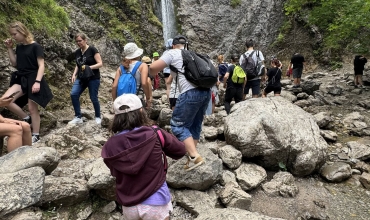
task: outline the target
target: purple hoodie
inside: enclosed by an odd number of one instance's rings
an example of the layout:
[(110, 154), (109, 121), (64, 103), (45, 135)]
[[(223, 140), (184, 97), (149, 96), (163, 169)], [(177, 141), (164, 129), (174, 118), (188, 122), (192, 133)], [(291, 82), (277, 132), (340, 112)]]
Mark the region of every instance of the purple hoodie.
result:
[[(162, 150), (159, 138), (152, 128), (147, 126), (144, 126), (138, 129), (132, 130), (123, 134), (119, 134), (112, 137), (106, 142), (102, 149), (102, 156), (106, 165), (110, 169), (112, 176), (116, 177), (116, 194), (118, 202), (122, 205), (127, 206), (133, 206), (139, 204), (145, 200), (158, 190), (163, 184), (166, 178), (166, 173), (164, 169), (164, 164), (162, 160)], [(171, 134), (161, 130), (164, 140), (163, 152), (168, 156), (174, 159), (179, 159), (184, 156), (186, 152), (184, 144)]]

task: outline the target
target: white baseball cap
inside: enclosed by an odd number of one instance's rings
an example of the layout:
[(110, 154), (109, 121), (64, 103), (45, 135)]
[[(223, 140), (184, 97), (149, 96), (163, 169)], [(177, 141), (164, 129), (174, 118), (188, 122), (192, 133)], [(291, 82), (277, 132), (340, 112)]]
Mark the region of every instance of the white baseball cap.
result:
[(116, 115), (126, 113), (142, 108), (142, 103), (138, 96), (134, 94), (122, 94), (122, 95), (116, 98), (113, 105), (114, 106), (114, 110)]

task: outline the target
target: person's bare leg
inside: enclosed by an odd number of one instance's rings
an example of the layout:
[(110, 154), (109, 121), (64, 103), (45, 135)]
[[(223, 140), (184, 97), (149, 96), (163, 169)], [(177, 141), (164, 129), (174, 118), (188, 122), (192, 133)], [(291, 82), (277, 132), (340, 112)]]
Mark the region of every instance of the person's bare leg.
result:
[(297, 85), (300, 85), (301, 81), (301, 78), (297, 78)]
[(22, 146), (29, 145), (27, 146), (31, 146), (32, 144), (32, 138), (31, 129), (30, 125), (26, 122), (23, 122), (22, 120), (21, 124), (23, 133), (22, 134)]
[(1, 123), (0, 126), (0, 136), (8, 136), (7, 147), (7, 151), (10, 152), (21, 146), (22, 146), (22, 128), (20, 124), (6, 123)]
[(193, 157), (197, 157), (199, 154), (197, 150), (196, 151), (196, 146), (198, 142), (198, 140), (195, 140), (191, 137), (189, 137), (183, 141), (185, 145), (185, 147), (189, 155), (189, 156)]
[(358, 84), (358, 75), (355, 75), (354, 78), (354, 83), (356, 87)]
[(33, 101), (29, 99), (28, 102), (29, 111), (32, 119), (32, 123), (33, 133), (39, 133), (40, 129), (40, 115), (38, 109), (38, 104)]
[(360, 86), (364, 86), (363, 85), (362, 75), (358, 75), (358, 83)]
[(294, 78), (294, 82), (293, 80), (294, 83), (293, 83), (295, 86), (298, 85), (298, 78)]
[(15, 92), (19, 91), (19, 93), (15, 95), (12, 103), (5, 107), (22, 119), (28, 116), (27, 115), (17, 104), (14, 103), (15, 99), (16, 100), (23, 95), (24, 95), (21, 89), (21, 86), (17, 84), (15, 84), (7, 90), (4, 94), (3, 97), (7, 97), (14, 93)]

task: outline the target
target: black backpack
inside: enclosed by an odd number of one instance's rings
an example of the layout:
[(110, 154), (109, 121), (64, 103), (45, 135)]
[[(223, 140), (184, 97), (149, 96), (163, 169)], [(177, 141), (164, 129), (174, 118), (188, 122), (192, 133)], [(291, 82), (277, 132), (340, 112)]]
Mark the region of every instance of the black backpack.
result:
[(210, 59), (203, 55), (193, 52), (195, 51), (181, 49), (183, 61), (184, 73), (180, 72), (178, 69), (171, 65), (170, 64), (170, 69), (174, 72), (184, 74), (184, 75), (188, 81), (201, 88), (210, 88), (216, 84), (218, 79), (218, 73), (214, 66), (210, 60)]
[(244, 54), (243, 55), (244, 59), (241, 65), (242, 68), (246, 74), (248, 80), (252, 79), (256, 77), (257, 77), (257, 73), (256, 64), (252, 57), (255, 51), (252, 51), (252, 53), (250, 53), (248, 57)]

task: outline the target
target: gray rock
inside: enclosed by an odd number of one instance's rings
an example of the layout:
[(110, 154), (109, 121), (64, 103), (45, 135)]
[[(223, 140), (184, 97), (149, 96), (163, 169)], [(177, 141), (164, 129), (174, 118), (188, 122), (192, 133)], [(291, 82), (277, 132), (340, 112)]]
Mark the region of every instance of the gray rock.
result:
[(202, 129), (202, 131), (204, 135), (205, 139), (212, 141), (213, 140), (217, 139), (218, 133), (218, 128), (212, 126), (212, 127), (203, 126)]
[(93, 210), (92, 211), (92, 206), (91, 204), (87, 204), (82, 210), (81, 208), (77, 214), (78, 219), (80, 220), (84, 220), (88, 219), (91, 214), (92, 214)]
[(253, 164), (248, 164), (242, 163), (240, 167), (239, 168), (235, 170), (236, 177), (238, 182), (242, 189), (247, 191), (253, 189), (257, 187), (267, 178), (267, 174), (263, 167)]
[(242, 153), (238, 150), (234, 148), (234, 147), (230, 145), (226, 145), (226, 146), (220, 148), (219, 151), (219, 155), (222, 160), (224, 164), (226, 164), (229, 168), (234, 169), (238, 168), (241, 164), (242, 160)]
[(361, 160), (366, 160), (370, 158), (370, 139), (368, 138), (361, 138), (360, 140), (347, 142), (347, 146), (350, 148), (349, 157)]
[(321, 112), (314, 115), (314, 117), (316, 122), (320, 128), (324, 128), (328, 126), (329, 124), (329, 123), (333, 122), (333, 117), (332, 119), (331, 113), (325, 112)]
[(226, 208), (222, 209), (215, 209), (209, 210), (205, 213), (201, 213), (197, 218), (197, 220), (226, 220), (284, 220), (280, 218), (275, 218), (267, 216), (257, 213), (253, 212), (249, 212), (249, 211), (236, 208)]
[(208, 210), (215, 208), (216, 200), (212, 200), (210, 196), (206, 193), (194, 190), (184, 190), (182, 191), (175, 191), (175, 199), (176, 203), (194, 215), (197, 216), (201, 213), (208, 212)]
[(59, 177), (69, 177), (77, 179), (86, 179), (85, 177), (84, 168), (91, 162), (90, 160), (74, 159), (69, 159), (65, 160), (61, 160), (58, 166), (51, 174), (52, 176)]
[(159, 126), (162, 127), (164, 127), (166, 125), (170, 125), (170, 121), (172, 116), (172, 110), (168, 108), (163, 108), (160, 113), (157, 121)]
[(369, 173), (365, 173), (365, 171), (360, 177), (360, 179), (359, 179), (361, 183), (366, 189), (370, 189), (370, 175)]
[(40, 167), (34, 167), (11, 173), (0, 174), (0, 217), (5, 215), (22, 209), (35, 204), (39, 201), (43, 193), (44, 181), (45, 175), (45, 171)]
[(220, 180), (220, 184), (224, 186), (229, 182), (236, 182), (236, 177), (234, 173), (230, 171), (226, 170), (223, 171), (225, 172), (223, 172)]
[(280, 95), (284, 98), (291, 102), (293, 102), (297, 101), (297, 96), (296, 96), (291, 92), (283, 90), (282, 90)]
[(251, 158), (258, 157), (258, 164), (268, 169), (277, 169), (279, 162), (285, 161), (289, 161), (286, 165), (287, 169), (294, 175), (303, 176), (310, 174), (319, 169), (326, 160), (326, 155), (327, 143), (320, 134), (320, 130), (315, 121), (312, 115), (306, 112), (300, 108), (280, 97), (271, 97), (273, 98), (255, 99), (247, 100), (236, 104), (231, 113), (225, 120), (225, 136), (226, 142), (242, 152), (243, 157)]
[(249, 210), (250, 207), (252, 202), (252, 196), (247, 193), (241, 189), (241, 187), (235, 182), (228, 182), (225, 186), (225, 188), (221, 191), (220, 196), (220, 198), (223, 204), (227, 207)]
[(71, 206), (77, 204), (88, 199), (89, 191), (86, 184), (86, 180), (79, 179), (75, 179), (68, 177), (61, 177), (45, 176), (44, 191), (39, 203), (46, 207), (53, 206), (57, 207), (64, 206)]
[(112, 201), (110, 202), (102, 208), (102, 212), (105, 213), (109, 213), (113, 212), (116, 208), (117, 206), (115, 201)]
[(316, 91), (319, 90), (321, 83), (320, 81), (312, 80), (308, 80), (301, 83), (302, 92), (304, 92), (310, 95), (313, 95), (315, 90)]
[(303, 92), (304, 93), (301, 93), (297, 94), (297, 99), (299, 100), (306, 99), (310, 96), (308, 94)]
[(25, 208), (27, 209), (22, 209), (22, 210), (14, 214), (10, 214), (5, 217), (8, 217), (4, 220), (42, 220), (42, 212), (40, 211), (35, 211), (30, 208), (29, 209)]
[(205, 190), (216, 183), (217, 183), (220, 178), (222, 171), (222, 162), (217, 155), (213, 154), (209, 149), (205, 148), (203, 144), (198, 144), (197, 149), (200, 154), (205, 160), (204, 164), (190, 171), (185, 171), (183, 167), (187, 160), (186, 157), (184, 157), (173, 164), (168, 168), (167, 175), (167, 181), (168, 185), (174, 188), (181, 188), (186, 187), (197, 190)]
[(57, 167), (60, 160), (60, 157), (58, 153), (54, 148), (46, 147), (41, 147), (37, 148), (29, 146), (25, 146), (18, 148), (4, 156), (0, 157), (0, 174), (11, 173), (25, 169), (33, 167), (42, 167), (48, 175)]
[(86, 166), (84, 170), (85, 176), (87, 180), (88, 180), (87, 185), (89, 189), (107, 189), (111, 187), (115, 184), (115, 179), (111, 174), (109, 169), (106, 165), (103, 160), (103, 158), (99, 158), (90, 164)]
[(333, 142), (337, 141), (338, 136), (335, 132), (328, 130), (320, 130), (320, 134), (324, 139), (328, 141)]
[(298, 188), (294, 183), (294, 176), (287, 172), (279, 172), (274, 175), (272, 180), (269, 182), (262, 184), (263, 189), (268, 195), (273, 196), (291, 197), (295, 197), (298, 193)]
[(350, 165), (342, 162), (336, 162), (332, 164), (325, 164), (322, 168), (320, 172), (321, 176), (327, 180), (331, 182), (341, 182), (347, 179), (351, 176), (351, 169)]

